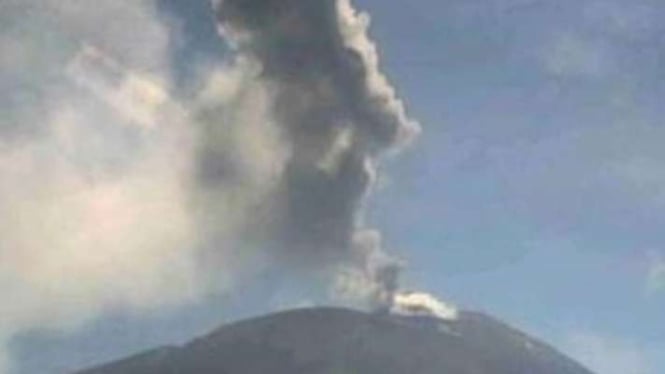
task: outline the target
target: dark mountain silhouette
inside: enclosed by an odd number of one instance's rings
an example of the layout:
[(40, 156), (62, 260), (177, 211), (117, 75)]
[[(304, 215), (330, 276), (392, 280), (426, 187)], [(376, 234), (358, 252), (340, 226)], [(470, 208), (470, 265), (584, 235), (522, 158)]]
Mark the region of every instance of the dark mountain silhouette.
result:
[(374, 314), (335, 308), (313, 308), (278, 313), (225, 326), (182, 347), (163, 347), (92, 369), (82, 371), (78, 374), (251, 374), (257, 373), (286, 374), (310, 373), (321, 374), (434, 374), (593, 374), (547, 345), (532, 338), (482, 313), (461, 312), (458, 319), (449, 321), (429, 317)]

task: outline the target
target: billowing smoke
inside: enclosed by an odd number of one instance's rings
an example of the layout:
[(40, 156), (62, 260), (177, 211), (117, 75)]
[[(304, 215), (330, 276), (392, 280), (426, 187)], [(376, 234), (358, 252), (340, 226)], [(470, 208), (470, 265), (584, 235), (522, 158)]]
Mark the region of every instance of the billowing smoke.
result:
[(49, 0), (0, 0), (0, 88), (3, 99), (0, 104), (0, 296), (0, 373), (9, 373), (7, 345), (22, 332), (38, 329), (69, 330), (103, 314), (115, 311), (141, 312), (196, 300), (203, 293), (192, 248), (198, 237), (195, 220), (190, 213), (188, 176), (194, 162), (194, 137), (186, 111), (170, 97), (168, 79), (168, 39), (166, 29), (156, 16), (149, 1), (127, 3), (108, 0), (89, 2)]
[(382, 252), (379, 234), (366, 228), (363, 219), (363, 205), (375, 179), (377, 163), (382, 155), (408, 142), (419, 130), (418, 125), (407, 118), (403, 104), (396, 96), (393, 88), (379, 70), (376, 47), (367, 37), (368, 15), (355, 12), (348, 0), (309, 1), (305, 0), (223, 0), (218, 3), (217, 10), (222, 32), (231, 42), (237, 54), (258, 64), (260, 69), (259, 79), (267, 86), (273, 101), (271, 107), (277, 125), (288, 149), (288, 154), (276, 193), (274, 213), (279, 221), (274, 233), (279, 260), (328, 267), (343, 266), (372, 285), (367, 289), (376, 296), (379, 304), (390, 303), (399, 266)]
[(348, 0), (218, 0), (215, 9), (222, 35), (232, 45), (234, 57), (228, 62), (200, 70), (204, 87), (184, 97), (176, 96), (171, 60), (171, 33), (151, 0), (132, 2), (113, 1), (0, 0), (0, 87), (6, 100), (0, 103), (0, 292), (8, 301), (0, 309), (0, 373), (4, 373), (2, 350), (11, 339), (29, 329), (67, 330), (109, 312), (138, 312), (187, 303), (230, 288), (239, 280), (272, 265), (292, 277), (315, 275), (331, 282), (338, 297), (391, 311), (441, 310), (431, 299), (398, 294), (401, 263), (383, 252), (380, 233), (368, 227), (363, 214), (381, 159), (409, 142), (419, 131), (418, 125), (407, 117), (402, 103), (379, 68), (377, 49), (367, 36), (369, 16), (355, 11)]
[(458, 312), (456, 307), (445, 303), (426, 293), (418, 292), (402, 292), (395, 294), (392, 306), (391, 311), (395, 313), (409, 315), (422, 315), (431, 316), (447, 320), (453, 320), (457, 318)]

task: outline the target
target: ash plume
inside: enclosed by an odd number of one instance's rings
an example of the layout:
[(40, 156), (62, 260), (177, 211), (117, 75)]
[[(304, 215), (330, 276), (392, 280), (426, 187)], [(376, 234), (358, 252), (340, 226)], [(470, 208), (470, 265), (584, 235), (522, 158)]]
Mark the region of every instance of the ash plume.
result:
[[(157, 11), (156, 0), (76, 2), (49, 0), (0, 0), (0, 87), (11, 105), (0, 105), (0, 292), (13, 298), (0, 312), (0, 374), (13, 363), (7, 348), (14, 338), (34, 328), (68, 332), (111, 312), (136, 314), (185, 305), (232, 289), (272, 266), (288, 277), (308, 276), (332, 283), (337, 295), (357, 305), (359, 301), (387, 311), (399, 311), (394, 302), (406, 301), (411, 311), (420, 298), (398, 299), (401, 263), (383, 251), (380, 233), (368, 227), (363, 213), (382, 160), (417, 136), (420, 126), (406, 116), (404, 106), (379, 68), (378, 51), (368, 36), (369, 16), (355, 11), (348, 0), (224, 0), (214, 5), (221, 32), (232, 47), (234, 58), (214, 66), (193, 67), (203, 85), (187, 93), (178, 92), (177, 78), (171, 68), (175, 33)], [(26, 32), (24, 25), (34, 26), (34, 32)]]
[(375, 179), (377, 164), (383, 155), (409, 142), (419, 131), (418, 125), (406, 116), (403, 103), (398, 99), (393, 88), (379, 69), (376, 47), (366, 35), (370, 17), (354, 10), (348, 0), (221, 0), (216, 6), (221, 32), (232, 44), (237, 54), (260, 65), (260, 73), (257, 78), (265, 84), (272, 96), (272, 113), (288, 150), (288, 154), (275, 196), (275, 215), (279, 221), (273, 233), (273, 239), (277, 239), (278, 260), (311, 264), (324, 267), (348, 266), (355, 275), (371, 283), (369, 288), (379, 304), (390, 303), (395, 287), (398, 264), (384, 253), (380, 245), (379, 234), (365, 227), (363, 220), (363, 206)]

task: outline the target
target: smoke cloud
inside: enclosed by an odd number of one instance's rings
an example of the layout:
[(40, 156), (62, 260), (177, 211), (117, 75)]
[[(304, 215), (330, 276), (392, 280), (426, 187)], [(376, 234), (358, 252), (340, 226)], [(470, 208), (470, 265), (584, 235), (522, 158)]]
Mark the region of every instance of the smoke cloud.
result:
[[(171, 63), (171, 34), (152, 0), (128, 3), (115, 1), (0, 0), (0, 86), (8, 104), (0, 104), (0, 292), (7, 301), (0, 308), (0, 347), (28, 329), (70, 330), (109, 312), (138, 313), (186, 303), (232, 288), (233, 284), (272, 265), (292, 277), (317, 277), (331, 282), (335, 296), (356, 304), (395, 311), (417, 310), (439, 315), (442, 308), (428, 297), (398, 294), (401, 263), (383, 251), (380, 233), (366, 225), (364, 211), (382, 159), (409, 143), (419, 132), (419, 125), (407, 117), (403, 104), (380, 69), (377, 48), (368, 36), (369, 16), (353, 9), (349, 0), (223, 0), (215, 3), (220, 32), (233, 48), (231, 60), (202, 71), (203, 88), (185, 98), (176, 94)], [(7, 355), (0, 353), (0, 373), (9, 372)]]
[(443, 302), (428, 294), (419, 292), (403, 292), (395, 295), (392, 307), (392, 311), (396, 313), (410, 315), (428, 315), (447, 320), (453, 320), (457, 318), (458, 312), (456, 308)]
[(0, 313), (0, 373), (10, 372), (7, 348), (13, 337), (32, 329), (70, 330), (102, 314), (117, 311), (141, 312), (194, 300), (203, 293), (193, 248), (198, 238), (195, 219), (190, 212), (190, 175), (195, 162), (194, 137), (186, 111), (170, 98), (168, 87), (167, 33), (149, 1), (126, 3), (109, 0), (91, 2), (43, 0), (0, 0), (0, 88), (3, 98), (0, 108), (0, 294), (4, 295)]
[(259, 80), (269, 89), (272, 98), (271, 109), (288, 153), (274, 198), (275, 205), (271, 211), (279, 221), (270, 237), (276, 245), (277, 259), (292, 264), (327, 268), (344, 267), (356, 277), (370, 283), (368, 291), (376, 296), (378, 304), (390, 304), (399, 265), (385, 255), (380, 245), (379, 234), (365, 227), (363, 220), (363, 206), (374, 182), (380, 157), (410, 141), (419, 131), (418, 124), (406, 117), (403, 103), (396, 97), (395, 91), (380, 71), (376, 48), (366, 35), (370, 17), (354, 10), (348, 0), (307, 1), (297, 0), (224, 0), (217, 3), (217, 12), (222, 32), (235, 48), (236, 53), (260, 66)]

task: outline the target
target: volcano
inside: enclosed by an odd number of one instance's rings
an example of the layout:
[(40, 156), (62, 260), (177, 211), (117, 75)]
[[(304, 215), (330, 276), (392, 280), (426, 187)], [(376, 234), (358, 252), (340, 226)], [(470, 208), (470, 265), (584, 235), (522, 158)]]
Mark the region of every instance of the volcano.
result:
[(370, 313), (338, 308), (311, 308), (283, 312), (226, 325), (181, 347), (167, 346), (151, 350), (125, 359), (82, 371), (77, 374), (252, 374), (259, 373), (282, 374), (312, 373), (317, 374), (435, 374), (592, 374), (589, 370), (545, 344), (483, 313), (464, 311), (454, 319), (443, 319), (426, 316), (406, 316), (383, 313)]

